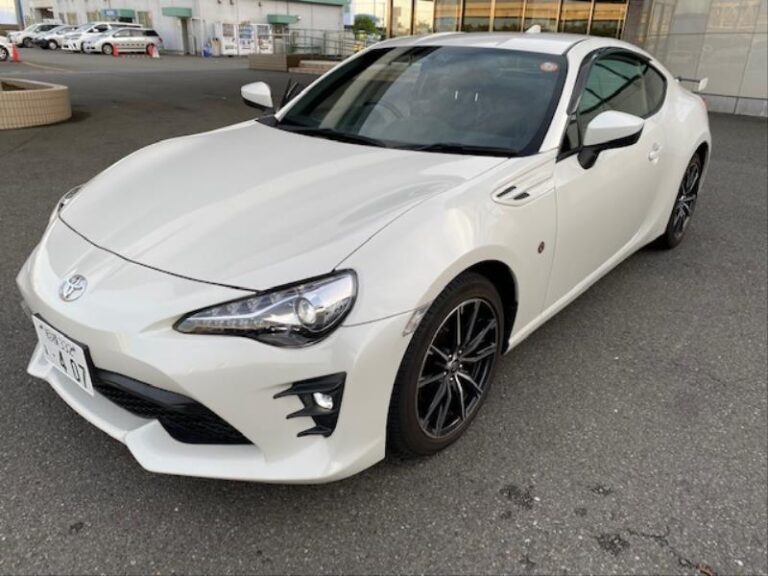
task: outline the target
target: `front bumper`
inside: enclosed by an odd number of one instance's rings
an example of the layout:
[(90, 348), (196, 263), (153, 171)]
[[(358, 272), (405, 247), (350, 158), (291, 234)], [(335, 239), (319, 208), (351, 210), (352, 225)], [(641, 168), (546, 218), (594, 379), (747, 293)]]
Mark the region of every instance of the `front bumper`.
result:
[[(243, 291), (180, 278), (125, 261), (88, 243), (58, 220), (52, 224), (18, 276), (18, 285), (29, 308), (65, 334), (88, 347), (94, 366), (190, 399), (212, 412), (241, 434), (249, 443), (207, 444), (183, 442), (173, 437), (158, 419), (138, 416), (98, 393), (91, 397), (55, 370), (45, 359), (38, 345), (29, 364), (29, 374), (47, 381), (71, 407), (96, 426), (125, 444), (141, 465), (150, 471), (194, 476), (275, 482), (321, 482), (344, 478), (384, 458), (387, 414), (392, 385), (409, 339), (402, 336), (409, 314), (356, 326), (343, 326), (319, 344), (301, 349), (276, 348), (244, 338), (217, 336), (185, 335), (172, 330), (173, 323), (185, 312), (245, 295)], [(296, 395), (281, 395), (297, 382), (340, 373), (346, 374), (341, 409), (332, 435), (300, 435), (313, 425), (310, 416), (287, 418), (305, 408)], [(60, 283), (75, 272), (87, 276), (89, 284), (84, 296), (75, 302), (63, 302), (57, 294)]]

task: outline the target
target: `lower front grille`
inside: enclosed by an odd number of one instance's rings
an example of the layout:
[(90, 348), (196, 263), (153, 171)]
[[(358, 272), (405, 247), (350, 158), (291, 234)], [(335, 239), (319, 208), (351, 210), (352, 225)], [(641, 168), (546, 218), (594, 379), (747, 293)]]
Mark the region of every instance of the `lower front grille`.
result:
[(163, 390), (118, 374), (102, 370), (95, 370), (93, 382), (94, 388), (98, 393), (122, 408), (142, 418), (156, 419), (173, 438), (181, 442), (195, 444), (251, 444), (248, 439), (209, 409), (189, 398), (175, 393)]

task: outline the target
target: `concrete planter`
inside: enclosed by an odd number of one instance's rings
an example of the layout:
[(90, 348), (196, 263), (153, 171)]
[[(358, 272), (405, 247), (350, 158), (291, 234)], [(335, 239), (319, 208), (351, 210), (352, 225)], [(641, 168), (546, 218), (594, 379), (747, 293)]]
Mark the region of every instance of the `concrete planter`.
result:
[(69, 92), (66, 86), (26, 80), (14, 79), (0, 79), (0, 130), (21, 128), (51, 124), (68, 120), (71, 116), (71, 108)]

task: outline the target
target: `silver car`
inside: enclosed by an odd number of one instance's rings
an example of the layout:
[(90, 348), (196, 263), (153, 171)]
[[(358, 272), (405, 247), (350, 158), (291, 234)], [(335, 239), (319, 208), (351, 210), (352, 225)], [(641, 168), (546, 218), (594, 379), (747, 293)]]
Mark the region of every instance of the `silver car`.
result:
[(107, 55), (113, 55), (116, 49), (120, 53), (150, 53), (150, 45), (157, 49), (162, 48), (162, 40), (158, 34), (154, 29), (146, 28), (124, 28), (111, 31), (85, 41), (83, 47), (83, 52), (100, 52)]
[(44, 49), (56, 50), (60, 48), (64, 40), (65, 35), (75, 31), (78, 27), (71, 25), (61, 25), (46, 32), (37, 35), (34, 41), (35, 44)]
[(94, 41), (97, 36), (108, 33), (115, 30), (132, 27), (135, 28), (141, 28), (140, 24), (131, 23), (109, 22), (93, 22), (82, 26), (70, 33), (65, 35), (62, 49), (77, 52), (84, 51), (85, 42)]

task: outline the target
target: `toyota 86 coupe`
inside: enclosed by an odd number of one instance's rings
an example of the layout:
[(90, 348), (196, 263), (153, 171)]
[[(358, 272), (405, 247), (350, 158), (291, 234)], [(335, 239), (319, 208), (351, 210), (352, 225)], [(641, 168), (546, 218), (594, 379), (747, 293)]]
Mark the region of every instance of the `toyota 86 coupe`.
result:
[(705, 103), (647, 53), (622, 41), (576, 35), (451, 33), (387, 40), (353, 56), (302, 90), (288, 90), (277, 107), (266, 83), (247, 84), (240, 92), (247, 103), (265, 111), (256, 119), (205, 133), (160, 142), (133, 153), (62, 197), (16, 281), (38, 340), (27, 371), (48, 382), (73, 410), (125, 445), (145, 469), (161, 473), (269, 482), (306, 483), (338, 480), (370, 467), (391, 451), (412, 455), (432, 455), (458, 439), (481, 410), (501, 357), (628, 256), (650, 242), (673, 249), (689, 228), (710, 154), (711, 140)]

